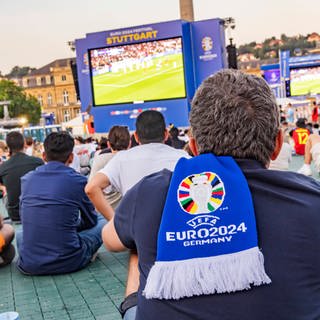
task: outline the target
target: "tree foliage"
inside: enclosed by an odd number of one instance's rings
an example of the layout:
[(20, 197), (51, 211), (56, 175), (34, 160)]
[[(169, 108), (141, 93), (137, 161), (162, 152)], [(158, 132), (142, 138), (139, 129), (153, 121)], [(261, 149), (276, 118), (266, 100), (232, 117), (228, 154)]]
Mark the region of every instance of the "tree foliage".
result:
[(257, 47), (257, 43), (253, 42), (239, 46), (238, 51), (239, 54), (253, 53), (256, 58), (260, 59), (264, 59), (268, 58), (271, 51), (276, 51), (276, 57), (278, 57), (278, 53), (279, 49), (284, 50), (290, 50), (290, 56), (301, 55), (308, 54), (308, 50), (316, 47), (316, 43), (307, 41), (308, 36), (298, 35), (300, 36), (289, 37), (282, 33), (279, 41), (273, 36), (264, 40), (261, 44), (261, 48)]
[[(31, 96), (27, 96), (23, 89), (15, 84), (14, 82), (7, 80), (0, 80), (0, 101), (4, 101), (8, 100), (12, 101), (8, 107), (10, 117), (14, 118), (19, 117), (23, 117), (27, 118), (30, 124), (38, 124), (41, 116), (41, 108), (39, 103), (35, 97)], [(3, 107), (0, 106), (0, 118), (3, 118)]]
[(13, 67), (9, 74), (6, 75), (7, 78), (21, 78), (26, 75), (31, 71), (35, 70), (35, 68), (32, 68), (28, 66), (18, 67), (20, 66), (17, 66)]

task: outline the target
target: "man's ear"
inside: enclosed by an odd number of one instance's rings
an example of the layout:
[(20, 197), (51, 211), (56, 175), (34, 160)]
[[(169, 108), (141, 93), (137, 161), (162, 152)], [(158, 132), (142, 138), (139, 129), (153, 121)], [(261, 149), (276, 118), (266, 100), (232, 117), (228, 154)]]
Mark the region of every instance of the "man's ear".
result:
[(283, 143), (283, 132), (280, 128), (276, 137), (275, 143), (275, 147), (273, 152), (270, 158), (271, 160), (275, 160), (278, 156), (282, 147)]
[(169, 133), (167, 129), (165, 129), (164, 136), (164, 142), (167, 141), (169, 137)]
[(194, 156), (195, 156), (199, 155), (198, 148), (197, 144), (194, 138), (192, 137), (190, 137), (189, 142), (189, 146), (191, 151)]
[(47, 157), (45, 152), (42, 153), (42, 159), (45, 161), (43, 162), (48, 162)]
[(72, 151), (68, 158), (65, 164), (68, 166), (73, 162), (74, 156), (74, 155)]
[(139, 138), (136, 131), (134, 133), (134, 137), (137, 143), (140, 144)]

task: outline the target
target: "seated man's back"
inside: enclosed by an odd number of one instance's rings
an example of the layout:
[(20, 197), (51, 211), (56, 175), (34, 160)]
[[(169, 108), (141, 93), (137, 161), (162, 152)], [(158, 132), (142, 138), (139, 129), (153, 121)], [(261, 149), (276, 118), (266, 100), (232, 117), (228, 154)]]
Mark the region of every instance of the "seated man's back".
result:
[(283, 134), (280, 128), (278, 107), (271, 90), (263, 79), (234, 70), (221, 70), (204, 81), (194, 96), (190, 116), (192, 135), (189, 145), (195, 157), (188, 160), (180, 160), (172, 173), (165, 170), (146, 177), (126, 193), (115, 214), (104, 230), (104, 242), (109, 250), (120, 251), (126, 248), (137, 250), (140, 270), (140, 284), (138, 298), (137, 319), (222, 320), (303, 320), (320, 319), (320, 257), (318, 251), (320, 244), (319, 224), (320, 192), (320, 183), (296, 173), (267, 170), (271, 160), (275, 160), (279, 154), (283, 140)]
[(19, 208), (19, 199), (21, 191), (21, 185), (20, 178), (28, 172), (33, 170), (37, 167), (43, 164), (43, 161), (39, 158), (34, 157), (26, 155), (23, 151), (24, 147), (24, 139), (22, 135), (18, 132), (10, 132), (7, 137), (7, 142), (11, 155), (10, 159), (4, 162), (0, 167), (0, 183), (6, 187), (8, 200), (7, 207), (8, 213), (10, 218), (14, 221), (20, 221)]
[[(84, 192), (84, 187), (88, 180), (60, 161), (49, 161), (48, 164), (42, 166), (22, 178), (21, 206), (21, 213), (23, 228), (23, 239), (18, 243), (20, 255), (19, 267), (23, 272), (34, 274), (51, 274), (71, 272), (79, 269), (88, 264), (93, 254), (101, 244), (101, 237), (98, 229), (97, 236), (88, 243), (82, 239), (79, 232), (97, 226), (97, 217), (94, 208)], [(89, 251), (91, 242), (93, 243), (93, 248)], [(72, 147), (70, 152), (72, 156)]]
[[(258, 320), (286, 320), (290, 319), (301, 320), (317, 319), (320, 315), (320, 293), (317, 289), (320, 284), (319, 276), (320, 260), (316, 253), (320, 245), (320, 239), (318, 228), (320, 221), (319, 209), (320, 205), (320, 197), (319, 184), (312, 180), (290, 172), (277, 172), (265, 169), (258, 162), (251, 160), (242, 160), (237, 162), (248, 180), (254, 203), (259, 241), (259, 245), (263, 250), (266, 271), (272, 280), (272, 284), (230, 294), (219, 294), (173, 300), (146, 299), (142, 294), (150, 269), (156, 259), (158, 230), (172, 172), (165, 170), (147, 177), (140, 182), (137, 186), (130, 190), (118, 208), (115, 218), (115, 227), (122, 242), (129, 248), (137, 248), (140, 268), (140, 280), (138, 318), (145, 319), (216, 319), (231, 320), (235, 319)], [(147, 225), (149, 232), (144, 232)]]
[(128, 150), (118, 152), (105, 168), (99, 171), (109, 177), (111, 185), (115, 186), (118, 191), (123, 194), (145, 176), (163, 169), (164, 168), (173, 170), (174, 167), (178, 159), (182, 157), (188, 157), (185, 151), (175, 149), (162, 143), (150, 143), (146, 144), (140, 145)]

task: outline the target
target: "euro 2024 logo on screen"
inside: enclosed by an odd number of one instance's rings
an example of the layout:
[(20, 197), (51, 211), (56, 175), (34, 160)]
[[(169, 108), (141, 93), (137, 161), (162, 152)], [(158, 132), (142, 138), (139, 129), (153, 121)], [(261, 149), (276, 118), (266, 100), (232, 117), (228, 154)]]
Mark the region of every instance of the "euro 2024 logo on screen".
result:
[(213, 46), (213, 42), (211, 37), (207, 36), (203, 38), (201, 42), (202, 47), (205, 52), (210, 51), (212, 50)]
[(217, 210), (223, 203), (225, 196), (225, 190), (223, 182), (217, 174), (210, 172), (203, 172), (203, 173), (191, 175), (182, 180), (177, 191), (177, 199), (181, 209), (191, 215), (201, 215), (187, 222), (187, 223), (193, 227), (204, 223), (214, 225), (219, 218), (215, 216), (207, 215)]

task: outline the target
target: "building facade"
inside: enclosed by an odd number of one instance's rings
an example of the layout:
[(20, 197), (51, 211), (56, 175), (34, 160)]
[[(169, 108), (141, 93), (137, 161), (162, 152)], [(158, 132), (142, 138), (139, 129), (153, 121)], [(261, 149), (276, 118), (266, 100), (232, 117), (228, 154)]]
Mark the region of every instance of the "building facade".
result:
[(22, 78), (22, 86), (26, 93), (36, 97), (40, 104), (42, 109), (42, 113), (47, 114), (54, 114), (56, 123), (66, 122), (77, 116), (81, 112), (80, 103), (77, 96), (74, 79), (72, 72), (71, 64), (75, 63), (75, 59), (71, 58), (69, 59), (62, 59), (56, 60), (42, 67), (31, 72)]

